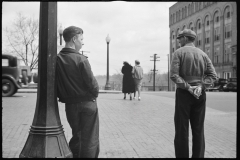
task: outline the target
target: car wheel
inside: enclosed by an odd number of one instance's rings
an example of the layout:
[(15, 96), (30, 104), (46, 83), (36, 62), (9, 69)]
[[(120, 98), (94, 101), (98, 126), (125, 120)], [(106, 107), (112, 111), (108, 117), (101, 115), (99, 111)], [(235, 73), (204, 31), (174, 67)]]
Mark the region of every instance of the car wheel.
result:
[(15, 92), (16, 90), (16, 88), (12, 81), (11, 81), (7, 79), (2, 79), (2, 97), (12, 96)]

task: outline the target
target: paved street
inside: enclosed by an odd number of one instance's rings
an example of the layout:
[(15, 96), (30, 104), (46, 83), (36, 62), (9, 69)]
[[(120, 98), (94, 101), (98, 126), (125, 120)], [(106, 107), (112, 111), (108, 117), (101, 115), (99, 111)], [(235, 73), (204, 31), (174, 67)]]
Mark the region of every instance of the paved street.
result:
[[(141, 96), (141, 101), (130, 101), (128, 96), (127, 100), (123, 100), (123, 94), (117, 94), (101, 93), (97, 101), (99, 110), (100, 122), (100, 151), (99, 158), (161, 158), (175, 158), (174, 149), (174, 114), (175, 92), (143, 92)], [(205, 139), (206, 145), (205, 158), (236, 158), (236, 118), (237, 92), (231, 92), (227, 93), (221, 92), (207, 92), (207, 105), (205, 121)], [(37, 93), (18, 93), (11, 97), (6, 97), (2, 98), (2, 158), (18, 158), (28, 136), (28, 132), (32, 123), (36, 105)], [(71, 130), (66, 120), (64, 104), (58, 102), (61, 120), (67, 141), (69, 141), (71, 134)], [(190, 154), (191, 156), (191, 128), (189, 131)]]

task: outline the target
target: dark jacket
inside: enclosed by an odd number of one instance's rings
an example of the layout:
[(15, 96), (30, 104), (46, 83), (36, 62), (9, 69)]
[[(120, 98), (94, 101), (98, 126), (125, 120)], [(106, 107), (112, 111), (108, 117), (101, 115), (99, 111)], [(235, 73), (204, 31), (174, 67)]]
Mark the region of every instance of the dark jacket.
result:
[(63, 48), (57, 56), (56, 69), (57, 94), (57, 98), (58, 97), (60, 102), (67, 103), (78, 103), (84, 101), (94, 100), (98, 97), (99, 87), (97, 82), (91, 70), (91, 67), (86, 57), (75, 50), (70, 48)]
[(211, 84), (211, 83), (205, 83), (206, 79), (212, 79), (212, 83), (216, 80), (217, 76), (214, 68), (211, 61), (207, 55), (207, 54), (198, 48), (195, 47), (193, 43), (189, 43), (184, 46), (176, 50), (173, 55), (171, 64), (170, 75), (171, 80), (175, 83), (176, 83), (178, 88), (186, 89), (186, 90), (191, 86), (195, 85), (199, 85), (203, 87), (203, 89), (204, 89), (208, 88)]
[(132, 71), (133, 67), (131, 65), (127, 64), (123, 66), (121, 71), (123, 74), (123, 80), (122, 93), (134, 93), (135, 91), (134, 79), (133, 79), (132, 75)]

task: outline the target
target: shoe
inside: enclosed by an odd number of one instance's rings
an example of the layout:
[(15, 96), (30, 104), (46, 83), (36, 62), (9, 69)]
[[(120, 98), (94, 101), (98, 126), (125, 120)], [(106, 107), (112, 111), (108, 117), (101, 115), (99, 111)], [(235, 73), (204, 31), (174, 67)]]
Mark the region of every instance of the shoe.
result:
[(130, 100), (132, 100), (132, 97), (130, 97)]
[(126, 98), (127, 97), (122, 98), (125, 100)]
[(139, 96), (138, 98), (139, 102), (141, 98)]

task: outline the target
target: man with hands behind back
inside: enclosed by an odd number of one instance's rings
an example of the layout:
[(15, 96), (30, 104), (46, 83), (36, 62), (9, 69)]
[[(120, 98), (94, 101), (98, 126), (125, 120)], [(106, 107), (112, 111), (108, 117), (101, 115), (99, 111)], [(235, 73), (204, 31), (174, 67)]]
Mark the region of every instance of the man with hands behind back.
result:
[(211, 61), (208, 56), (208, 55), (198, 48), (195, 47), (193, 43), (196, 37), (196, 33), (189, 29), (185, 29), (180, 32), (177, 38), (181, 47), (174, 52), (173, 55), (170, 70), (170, 76), (171, 80), (175, 83), (177, 87), (176, 91), (175, 110), (174, 120), (175, 124), (175, 137), (174, 141), (175, 151), (176, 158), (189, 158), (189, 143), (188, 139), (189, 127), (189, 120), (191, 125), (192, 131), (193, 142), (192, 143), (192, 158), (203, 158), (205, 150), (204, 125), (205, 114), (206, 106), (206, 96), (205, 89), (209, 87), (217, 78), (216, 73)]

